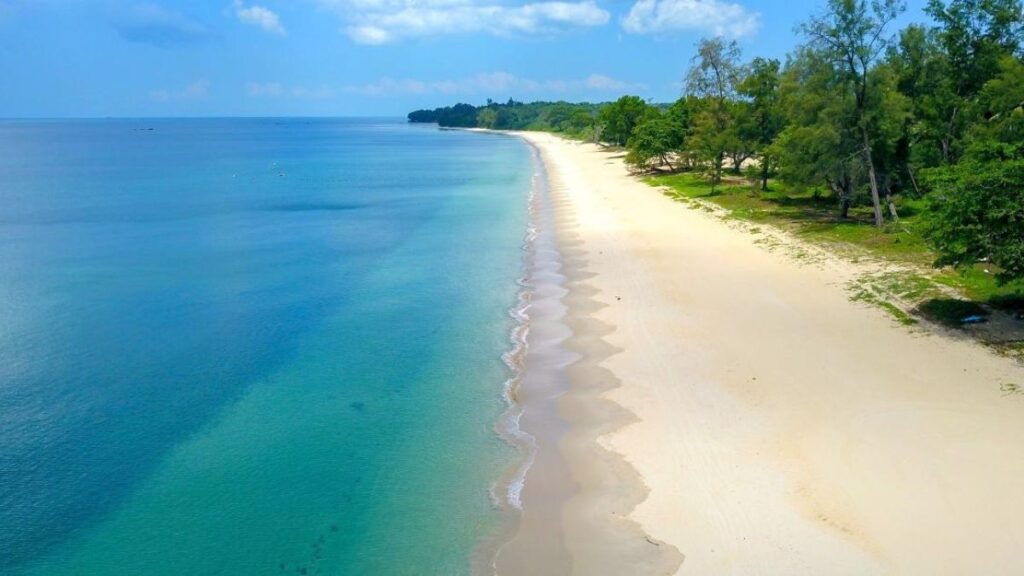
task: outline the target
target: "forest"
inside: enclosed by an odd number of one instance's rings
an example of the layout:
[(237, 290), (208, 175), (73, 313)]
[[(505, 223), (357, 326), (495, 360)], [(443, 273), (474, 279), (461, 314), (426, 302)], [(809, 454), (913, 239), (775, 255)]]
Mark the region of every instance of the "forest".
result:
[(934, 263), (968, 269), (981, 263), (1002, 284), (1024, 279), (1024, 59), (1021, 51), (1024, 19), (1020, 0), (930, 0), (926, 9), (929, 23), (893, 28), (906, 6), (899, 0), (829, 0), (821, 12), (799, 26), (800, 44), (783, 60), (755, 57), (746, 61), (737, 43), (718, 38), (702, 39), (683, 80), (685, 88), (676, 102), (655, 104), (633, 95), (602, 104), (556, 102), (463, 104), (408, 114), (411, 122), (438, 122), (441, 126), (504, 129), (548, 130), (622, 149), (630, 169), (685, 187), (699, 184), (709, 197), (740, 188), (754, 199), (804, 199), (815, 206), (828, 206), (836, 223), (859, 218), (880, 230), (910, 225), (936, 258)]

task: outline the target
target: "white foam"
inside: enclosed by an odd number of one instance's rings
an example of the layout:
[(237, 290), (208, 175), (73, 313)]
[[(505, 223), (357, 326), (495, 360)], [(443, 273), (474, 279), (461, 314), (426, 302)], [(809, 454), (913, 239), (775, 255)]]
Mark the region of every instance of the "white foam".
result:
[[(530, 193), (528, 197), (528, 225), (522, 246), (524, 274), (517, 282), (520, 287), (516, 304), (508, 312), (516, 323), (510, 332), (510, 348), (501, 357), (513, 374), (503, 385), (503, 396), (508, 408), (499, 421), (498, 426), (499, 434), (509, 443), (524, 452), (522, 461), (507, 484), (503, 497), (499, 497), (497, 487), (491, 488), (492, 499), (500, 507), (507, 507), (522, 511), (522, 494), (528, 473), (534, 462), (537, 450), (536, 439), (521, 428), (522, 407), (516, 402), (515, 391), (521, 380), (524, 368), (523, 362), (528, 348), (527, 340), (530, 326), (530, 308), (534, 287), (530, 280), (536, 252), (538, 199), (537, 192), (542, 176), (540, 170), (535, 170), (532, 176)], [(534, 163), (540, 162), (534, 150)]]

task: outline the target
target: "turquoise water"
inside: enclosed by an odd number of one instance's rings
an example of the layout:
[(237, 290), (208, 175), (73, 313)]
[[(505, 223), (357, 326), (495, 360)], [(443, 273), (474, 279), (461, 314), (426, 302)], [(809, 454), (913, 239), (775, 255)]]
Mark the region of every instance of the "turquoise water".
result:
[(467, 574), (474, 549), (500, 522), (488, 490), (515, 457), (492, 429), (504, 407), (500, 390), (508, 374), (499, 357), (509, 347), (510, 308), (516, 298), (531, 172), (528, 148), (516, 139), (411, 126), (392, 120), (122, 120), (0, 123), (0, 573), (13, 575), (394, 574)]

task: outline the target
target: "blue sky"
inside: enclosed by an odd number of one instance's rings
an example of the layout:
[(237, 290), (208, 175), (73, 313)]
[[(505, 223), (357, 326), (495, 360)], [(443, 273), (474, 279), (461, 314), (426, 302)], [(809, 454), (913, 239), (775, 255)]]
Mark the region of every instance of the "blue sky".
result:
[[(412, 109), (465, 101), (554, 99), (604, 101), (628, 92), (661, 102), (675, 99), (697, 42), (703, 36), (720, 35), (740, 41), (746, 59), (757, 55), (781, 58), (800, 40), (793, 28), (823, 6), (824, 0), (149, 0), (0, 0), (0, 117), (402, 115)], [(923, 20), (923, 0), (911, 0), (904, 21)]]

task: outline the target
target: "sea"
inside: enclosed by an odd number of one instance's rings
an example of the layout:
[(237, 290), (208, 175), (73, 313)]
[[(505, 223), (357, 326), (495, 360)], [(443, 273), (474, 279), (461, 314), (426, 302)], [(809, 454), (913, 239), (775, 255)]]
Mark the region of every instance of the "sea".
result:
[(529, 147), (516, 138), (414, 125), (395, 119), (120, 119), (0, 121), (0, 573), (6, 576), (393, 575), (468, 575), (481, 546), (499, 530), (506, 513), (494, 487), (521, 456), (496, 432), (505, 404), (510, 334), (516, 333), (534, 163)]

